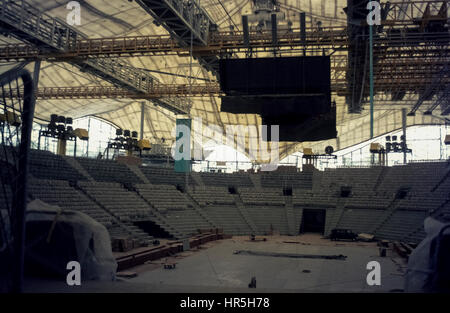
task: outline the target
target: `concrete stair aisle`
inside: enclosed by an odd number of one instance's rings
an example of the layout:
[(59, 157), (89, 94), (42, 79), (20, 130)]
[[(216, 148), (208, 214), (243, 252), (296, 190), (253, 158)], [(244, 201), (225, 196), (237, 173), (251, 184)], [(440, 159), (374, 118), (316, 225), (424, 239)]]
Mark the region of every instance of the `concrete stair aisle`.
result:
[(90, 181), (94, 181), (94, 179), (80, 164), (75, 158), (67, 156), (63, 156), (64, 159), (67, 163)]
[(294, 209), (295, 225), (295, 233), (300, 233), (300, 229), (302, 224), (303, 214), (303, 208), (296, 208)]
[(246, 210), (241, 198), (240, 198), (239, 194), (234, 194), (233, 196), (235, 200), (236, 206), (238, 210), (242, 216), (244, 220), (250, 228), (253, 233), (256, 234), (260, 234), (260, 232), (257, 227), (253, 220), (251, 218), (247, 211), (248, 210)]
[(190, 237), (189, 236), (189, 234), (184, 233), (168, 222), (169, 221), (154, 208), (152, 206), (151, 211), (151, 212), (154, 217), (154, 221), (160, 228), (164, 230), (176, 239), (181, 239)]
[(259, 190), (262, 189), (261, 179), (261, 175), (259, 174), (249, 174), (250, 179), (252, 182), (255, 188)]
[(125, 223), (115, 218), (113, 222), (117, 225), (116, 226), (123, 230), (121, 233), (125, 233), (133, 238), (138, 240), (141, 245), (146, 246), (150, 244), (152, 242), (153, 238), (152, 236), (133, 225), (129, 222)]
[[(331, 232), (331, 231), (334, 227), (335, 229), (336, 223), (335, 217), (337, 209), (327, 209), (326, 212), (325, 227), (324, 232), (324, 236), (329, 236)], [(343, 211), (339, 213), (342, 214), (344, 210), (341, 210)]]
[(447, 179), (450, 179), (450, 167), (449, 165), (445, 173), (440, 180), (431, 190), (431, 192), (433, 192), (437, 190), (441, 185), (445, 183)]
[(440, 205), (440, 206), (430, 211), (429, 212), (430, 216), (435, 217), (439, 217), (449, 205), (450, 203), (450, 198), (446, 198), (448, 199)]
[(142, 234), (141, 232), (135, 233), (134, 234), (134, 230), (129, 229), (127, 225), (119, 224), (115, 224), (110, 228), (108, 230), (111, 239), (114, 238), (119, 238), (130, 237), (138, 240), (139, 244), (143, 246), (147, 246), (152, 242), (153, 238), (146, 233)]
[(120, 225), (116, 224), (113, 224), (109, 229), (108, 227), (108, 231), (110, 235), (110, 238), (117, 238), (129, 236), (129, 232), (124, 228)]
[(192, 208), (205, 220), (207, 221), (211, 228), (216, 229), (214, 228), (219, 228), (208, 215), (192, 197), (190, 194), (191, 193), (186, 193), (184, 194), (187, 202), (191, 204)]
[(396, 200), (398, 199), (393, 199), (392, 201), (384, 213), (374, 225), (374, 226), (369, 233), (374, 235), (376, 236), (377, 235), (377, 231), (379, 231), (381, 227), (385, 224), (394, 213), (396, 210), (399, 203), (400, 202)]
[[(336, 205), (336, 209), (334, 209), (331, 213), (329, 209), (326, 212), (326, 220), (324, 234), (326, 236), (330, 235), (332, 229), (337, 228), (338, 228), (345, 209), (346, 199), (344, 198), (338, 198)], [(330, 214), (330, 217), (328, 217), (328, 214)]]
[(295, 218), (293, 208), (292, 200), (292, 196), (285, 196), (285, 209), (286, 217), (288, 228), (288, 234), (291, 236), (297, 235), (297, 230), (300, 228), (296, 228), (295, 223)]
[(127, 164), (126, 165), (130, 170), (131, 171), (140, 179), (146, 184), (152, 185), (151, 184), (151, 183), (148, 179), (142, 172), (139, 168), (139, 167), (135, 165), (131, 165)]
[(153, 241), (154, 237), (152, 236), (151, 236), (140, 228), (136, 226), (131, 222), (126, 222), (124, 223), (128, 230), (132, 232), (134, 234), (141, 244), (148, 245)]
[(383, 167), (380, 172), (377, 179), (376, 183), (374, 184), (373, 191), (377, 191), (378, 188), (383, 181), (389, 170), (389, 168), (387, 167)]
[(410, 242), (419, 243), (426, 235), (426, 234), (422, 225), (410, 233), (403, 237), (400, 241), (405, 242)]
[(139, 240), (139, 243), (143, 245), (147, 245), (153, 240), (152, 236), (133, 225), (131, 223), (123, 222), (112, 212), (105, 207), (98, 201), (83, 189), (77, 186), (73, 186), (82, 193), (92, 201), (97, 204), (97, 205), (111, 216), (113, 220), (113, 224), (120, 228), (129, 235), (134, 238)]
[(149, 207), (150, 212), (154, 218), (153, 222), (157, 224), (160, 228), (164, 230), (176, 239), (181, 239), (190, 237), (189, 236), (189, 235), (182, 232), (168, 222), (166, 218), (161, 214), (158, 211), (154, 206), (150, 203), (138, 192), (136, 192), (138, 196), (146, 202)]
[[(410, 242), (415, 242), (417, 243), (421, 240), (426, 236), (423, 225), (420, 225), (419, 227), (408, 234), (401, 239), (401, 241)], [(439, 217), (445, 209), (446, 209), (450, 202), (450, 199), (447, 199), (442, 205), (434, 210), (430, 211), (430, 217)]]
[(204, 187), (205, 185), (201, 177), (198, 172), (192, 172), (190, 173), (191, 177), (196, 184), (200, 187)]

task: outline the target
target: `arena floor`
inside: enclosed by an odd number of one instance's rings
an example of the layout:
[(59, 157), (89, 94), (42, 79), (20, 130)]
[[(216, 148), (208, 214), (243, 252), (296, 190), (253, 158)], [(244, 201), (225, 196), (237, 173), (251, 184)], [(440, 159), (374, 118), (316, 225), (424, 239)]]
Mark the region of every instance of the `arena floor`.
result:
[[(266, 237), (267, 241), (250, 241), (248, 237), (238, 237), (205, 244), (199, 249), (184, 252), (168, 259), (157, 260), (128, 270), (137, 273), (137, 277), (129, 279), (122, 278), (113, 283), (97, 282), (85, 282), (79, 287), (68, 287), (62, 282), (29, 281), (26, 291), (55, 292), (225, 292), (394, 292), (403, 290), (404, 273), (406, 269), (405, 261), (389, 249), (386, 257), (380, 257), (376, 243), (348, 242), (333, 242), (315, 234), (305, 234), (300, 236), (277, 236), (257, 237), (258, 240)], [(343, 255), (347, 257), (345, 260), (281, 257), (239, 254), (233, 253), (239, 250), (262, 252), (316, 255)], [(369, 271), (366, 267), (369, 261), (378, 261), (381, 266), (381, 286), (369, 286), (365, 280)], [(176, 269), (164, 269), (163, 262), (176, 262)], [(256, 277), (256, 288), (251, 290), (248, 286), (252, 277)]]

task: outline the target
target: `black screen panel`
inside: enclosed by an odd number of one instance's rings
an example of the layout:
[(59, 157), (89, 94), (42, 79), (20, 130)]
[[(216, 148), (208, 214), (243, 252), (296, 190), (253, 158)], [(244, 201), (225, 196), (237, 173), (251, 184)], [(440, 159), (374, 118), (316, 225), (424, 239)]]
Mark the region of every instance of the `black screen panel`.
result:
[(314, 56), (312, 57), (259, 58), (235, 59), (224, 59), (220, 61), (220, 80), (221, 90), (227, 95), (251, 95), (284, 94), (300, 94), (329, 93), (331, 89), (330, 78), (330, 56)]

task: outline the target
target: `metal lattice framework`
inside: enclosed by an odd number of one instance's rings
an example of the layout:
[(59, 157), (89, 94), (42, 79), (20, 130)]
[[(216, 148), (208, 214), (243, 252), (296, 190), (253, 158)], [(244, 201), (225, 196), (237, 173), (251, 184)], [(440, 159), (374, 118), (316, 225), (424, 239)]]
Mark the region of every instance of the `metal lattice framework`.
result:
[[(54, 53), (65, 51), (71, 44), (75, 43), (80, 39), (86, 39), (85, 35), (60, 20), (38, 10), (32, 5), (25, 1), (2, 1), (0, 8), (0, 26), (7, 31), (11, 35), (16, 37), (21, 40), (24, 40), (49, 52)], [(92, 73), (114, 84), (139, 93), (146, 93), (152, 85), (158, 83), (154, 77), (145, 71), (134, 68), (119, 60), (111, 58), (93, 59), (88, 59), (72, 58), (66, 61), (73, 63), (83, 71)], [(170, 100), (164, 101), (160, 100), (158, 104), (162, 105), (176, 113), (189, 113), (190, 108), (178, 101)]]
[[(181, 93), (179, 88), (165, 87), (159, 86), (154, 89), (155, 79), (145, 71), (136, 69), (108, 57), (115, 56), (156, 55), (172, 55), (187, 56), (192, 48), (193, 54), (207, 70), (212, 70), (210, 61), (218, 55), (227, 55), (245, 52), (248, 48), (241, 31), (225, 32), (216, 31), (211, 18), (194, 1), (189, 9), (185, 2), (173, 0), (165, 1), (138, 1), (139, 5), (168, 30), (170, 35), (121, 37), (115, 38), (89, 38), (58, 21), (45, 15), (32, 14), (24, 1), (19, 8), (14, 2), (5, 2), (2, 8), (1, 21), (16, 25), (16, 30), (35, 32), (30, 44), (13, 44), (0, 46), (0, 61), (40, 59), (71, 62), (117, 85), (128, 89), (130, 94), (142, 94), (142, 98), (151, 98), (149, 95), (158, 95), (154, 98), (161, 98), (160, 90), (172, 90), (174, 95), (191, 95), (191, 92)], [(375, 91), (390, 93), (393, 99), (401, 99), (402, 94), (413, 91), (420, 95), (429, 86), (444, 64), (449, 63), (450, 39), (448, 29), (431, 31), (426, 27), (431, 23), (446, 21), (446, 2), (438, 1), (395, 2), (385, 6), (386, 14), (374, 41), (375, 77)], [(350, 64), (345, 52), (351, 47), (358, 47), (349, 36), (349, 28), (342, 26), (337, 27), (306, 28), (306, 41), (302, 40), (300, 29), (291, 29), (279, 32), (277, 47), (279, 55), (326, 53), (332, 55), (332, 78), (333, 88), (338, 94), (347, 96), (351, 112), (358, 112), (364, 100), (368, 95), (366, 67), (366, 56), (353, 56)], [(272, 33), (262, 31), (249, 33), (251, 50), (255, 52), (273, 51)], [(178, 113), (187, 113), (190, 108), (173, 98), (169, 100), (158, 100), (159, 104)], [(367, 42), (367, 35), (357, 35), (358, 42)], [(439, 93), (442, 85), (434, 85), (433, 94)], [(439, 10), (437, 16), (429, 13)], [(215, 94), (207, 91), (203, 95)], [(43, 47), (42, 39), (48, 44)], [(19, 13), (13, 15), (12, 10)], [(193, 46), (189, 46), (192, 38)], [(36, 45), (38, 38), (40, 44)]]
[[(208, 73), (199, 75), (211, 83), (200, 85), (187, 79), (164, 80), (164, 76), (155, 75), (169, 84), (160, 84), (149, 72), (129, 65), (142, 63), (142, 68), (165, 68), (156, 63), (165, 58), (170, 59), (169, 66), (174, 68), (186, 61), (191, 52), (203, 69), (216, 73), (218, 59), (224, 57), (243, 57), (251, 48), (254, 55), (267, 55), (275, 50), (279, 56), (330, 54), (332, 63), (332, 89), (338, 103), (337, 116), (342, 123), (351, 119), (342, 109), (344, 100), (341, 96), (348, 96), (354, 82), (349, 80), (349, 73), (367, 67), (366, 58), (354, 64), (348, 61), (349, 46), (353, 41), (349, 38), (345, 15), (339, 16), (337, 3), (347, 2), (338, 0), (333, 3), (323, 0), (287, 1), (279, 7), (296, 13), (307, 11), (306, 41), (302, 41), (298, 21), (294, 20), (293, 28), (278, 30), (277, 47), (273, 45), (271, 33), (250, 31), (249, 46), (244, 43), (243, 34), (238, 27), (224, 31), (226, 23), (237, 25), (246, 4), (230, 1), (222, 8), (214, 1), (190, 1), (182, 0), (144, 1), (123, 5), (126, 10), (141, 11), (135, 13), (136, 20), (151, 19), (143, 21), (141, 28), (149, 31), (133, 31), (134, 37), (125, 32), (105, 32), (101, 30), (103, 20), (97, 19), (99, 26), (84, 29), (97, 38), (90, 38), (62, 22), (35, 9), (23, 0), (3, 1), (0, 16), (0, 23), (6, 32), (23, 42), (0, 45), (0, 61), (23, 61), (44, 60), (53, 63), (52, 68), (62, 67), (59, 62), (75, 64), (80, 70), (95, 74), (117, 87), (94, 87), (95, 82), (82, 82), (83, 87), (70, 87), (71, 80), (41, 84), (49, 88), (40, 88), (37, 95), (41, 100), (62, 99), (72, 99), (76, 101), (61, 101), (61, 108), (74, 107), (82, 102), (95, 103), (79, 99), (108, 99), (100, 111), (104, 118), (111, 119), (122, 118), (137, 113), (137, 100), (125, 110), (115, 99), (148, 99), (176, 113), (190, 112), (191, 104), (195, 106), (193, 113), (222, 126), (231, 123), (257, 123), (256, 118), (251, 116), (233, 116), (220, 112), (218, 85)], [(382, 26), (378, 28), (374, 40), (376, 106), (388, 109), (407, 105), (413, 106), (421, 95), (431, 89), (431, 96), (426, 97), (423, 104), (430, 112), (439, 107), (442, 114), (448, 114), (450, 110), (445, 100), (447, 76), (437, 84), (431, 84), (436, 76), (449, 61), (448, 5), (448, 0), (433, 0), (392, 1), (384, 14)], [(362, 91), (357, 92), (359, 109), (367, 100), (367, 81), (360, 79)], [(155, 122), (148, 120), (148, 127), (153, 135), (160, 131), (160, 125), (169, 123), (169, 117)], [(187, 75), (186, 67), (178, 67), (177, 74), (185, 77), (199, 73)], [(326, 14), (328, 4), (334, 8), (334, 17)], [(282, 147), (284, 152), (293, 151), (294, 146)], [(324, 20), (327, 26), (317, 26), (318, 20)], [(363, 34), (358, 38), (363, 42), (367, 40), (367, 35)], [(43, 101), (43, 106), (55, 105), (50, 101)], [(433, 28), (437, 24), (443, 24), (445, 29)], [(51, 7), (40, 3), (37, 7)], [(154, 25), (164, 27), (162, 32)], [(227, 6), (233, 8), (225, 13)], [(113, 110), (121, 110), (116, 115)]]
[[(163, 26), (171, 35), (181, 47), (190, 47), (191, 45), (200, 46), (207, 46), (208, 42), (210, 31), (214, 31), (217, 27), (208, 14), (196, 1), (164, 0), (137, 0), (138, 4), (155, 19), (156, 23)], [(218, 58), (213, 54), (208, 56), (196, 56), (199, 63), (209, 70), (216, 74), (218, 70)]]
[[(27, 196), (28, 164), (29, 153), (31, 142), (31, 133), (34, 114), (34, 105), (35, 101), (34, 92), (34, 83), (29, 72), (18, 66), (0, 75), (0, 89), (2, 93), (0, 98), (0, 185), (2, 198), (0, 203), (0, 292), (21, 292), (23, 285), (24, 252), (25, 240), (25, 216)], [(13, 96), (13, 89), (19, 96)]]

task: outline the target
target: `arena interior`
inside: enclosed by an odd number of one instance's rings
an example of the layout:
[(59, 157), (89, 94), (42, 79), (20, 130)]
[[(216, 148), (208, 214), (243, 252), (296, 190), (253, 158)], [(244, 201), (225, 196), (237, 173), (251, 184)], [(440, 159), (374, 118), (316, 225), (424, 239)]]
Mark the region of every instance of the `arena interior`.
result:
[[(0, 119), (1, 137), (0, 292), (264, 292), (287, 293), (312, 292), (419, 292), (449, 290), (448, 260), (449, 231), (445, 229), (450, 221), (450, 45), (448, 0), (375, 1), (359, 0), (151, 0), (85, 1), (1, 0), (0, 5)], [(380, 266), (381, 277), (370, 276), (372, 261)], [(371, 14), (368, 3), (375, 12), (373, 26), (366, 17)]]

